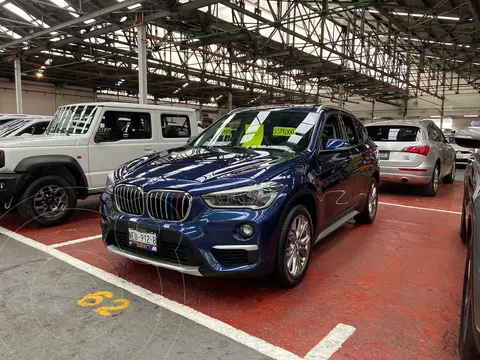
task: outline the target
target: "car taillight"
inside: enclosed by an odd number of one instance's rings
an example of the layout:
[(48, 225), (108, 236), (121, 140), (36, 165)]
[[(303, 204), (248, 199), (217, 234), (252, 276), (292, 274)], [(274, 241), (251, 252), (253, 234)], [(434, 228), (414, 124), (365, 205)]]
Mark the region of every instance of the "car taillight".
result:
[(402, 152), (405, 152), (418, 154), (426, 156), (428, 155), (430, 150), (430, 146), (426, 145), (428, 146), (409, 146), (402, 149)]

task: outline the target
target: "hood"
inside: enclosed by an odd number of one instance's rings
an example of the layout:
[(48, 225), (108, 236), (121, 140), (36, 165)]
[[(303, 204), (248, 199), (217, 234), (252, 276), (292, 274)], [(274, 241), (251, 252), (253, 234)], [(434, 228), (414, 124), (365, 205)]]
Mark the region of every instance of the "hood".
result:
[(217, 190), (256, 183), (264, 181), (286, 170), (299, 160), (296, 154), (272, 149), (268, 151), (237, 148), (233, 149), (212, 149), (187, 147), (175, 149), (136, 159), (118, 170), (116, 175), (123, 181), (143, 187), (147, 191), (156, 188), (179, 188), (189, 191), (195, 190), (199, 192), (213, 189)]
[(11, 148), (16, 148), (37, 147), (41, 146), (42, 147), (49, 146), (53, 147), (58, 146), (71, 146), (75, 145), (78, 137), (73, 135), (68, 135), (62, 134), (60, 135), (43, 135), (29, 136), (21, 137), (21, 136), (1, 138), (0, 141), (0, 149)]

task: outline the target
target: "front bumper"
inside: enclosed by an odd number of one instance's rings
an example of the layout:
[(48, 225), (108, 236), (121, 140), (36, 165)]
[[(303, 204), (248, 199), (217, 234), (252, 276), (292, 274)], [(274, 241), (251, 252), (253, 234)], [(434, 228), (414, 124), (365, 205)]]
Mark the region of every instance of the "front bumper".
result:
[[(206, 207), (199, 212), (198, 207), (201, 200), (193, 200), (196, 207), (191, 216), (192, 220), (176, 223), (157, 220), (149, 218), (131, 216), (117, 211), (113, 203), (111, 195), (105, 192), (100, 196), (100, 208), (103, 243), (110, 252), (136, 261), (196, 276), (261, 277), (272, 272), (276, 250), (275, 232), (278, 220), (277, 208), (273, 206), (267, 210), (258, 211), (226, 210), (214, 210)], [(129, 242), (129, 228), (156, 233), (157, 251), (151, 251), (136, 247)], [(245, 239), (235, 232), (238, 225), (243, 223), (248, 223), (254, 227), (255, 233), (251, 238)]]
[(401, 171), (398, 167), (392, 167), (380, 166), (380, 181), (387, 183), (409, 184), (416, 185), (423, 185), (428, 184), (431, 180), (433, 173), (433, 169), (426, 167), (404, 168), (403, 167)]
[(0, 202), (7, 202), (14, 196), (18, 195), (21, 191), (21, 190), (25, 183), (25, 174), (7, 173), (0, 173)]

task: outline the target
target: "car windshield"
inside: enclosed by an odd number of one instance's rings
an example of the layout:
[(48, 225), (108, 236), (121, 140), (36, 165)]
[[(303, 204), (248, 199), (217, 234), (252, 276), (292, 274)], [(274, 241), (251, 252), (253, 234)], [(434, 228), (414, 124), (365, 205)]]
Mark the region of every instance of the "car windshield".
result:
[(34, 120), (30, 118), (19, 118), (21, 119), (17, 119), (10, 121), (9, 121), (0, 125), (0, 137), (5, 137), (23, 128), (29, 124)]
[(307, 148), (310, 142), (315, 124), (317, 124), (318, 114), (302, 111), (270, 111), (267, 110), (263, 111), (246, 111), (225, 116), (208, 129), (203, 132), (195, 142), (193, 146), (202, 147), (244, 148), (263, 149), (277, 149), (292, 152), (302, 152)]
[(45, 134), (57, 134), (61, 133), (70, 134), (84, 134), (88, 131), (97, 110), (98, 106), (92, 105), (72, 105), (60, 107), (54, 115), (52, 120), (46, 130)]
[(408, 142), (412, 142), (419, 141), (421, 137), (421, 130), (419, 127), (415, 126), (389, 125), (381, 125), (377, 126), (366, 126), (367, 130), (370, 137), (373, 141), (387, 141)]

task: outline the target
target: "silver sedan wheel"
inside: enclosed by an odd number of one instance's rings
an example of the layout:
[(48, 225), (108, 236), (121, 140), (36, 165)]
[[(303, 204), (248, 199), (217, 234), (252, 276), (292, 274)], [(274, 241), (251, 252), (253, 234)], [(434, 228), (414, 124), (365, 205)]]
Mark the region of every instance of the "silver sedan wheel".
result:
[(370, 196), (368, 202), (368, 204), (369, 214), (372, 219), (375, 216), (377, 208), (377, 202), (378, 196), (376, 183), (374, 182), (372, 182), (370, 192)]
[(433, 181), (433, 188), (435, 193), (437, 192), (439, 183), (439, 169), (437, 165), (434, 170)]
[(311, 247), (312, 230), (309, 221), (305, 215), (298, 215), (291, 223), (288, 235), (285, 260), (287, 271), (291, 276), (296, 277), (302, 274), (306, 267), (310, 255)]

